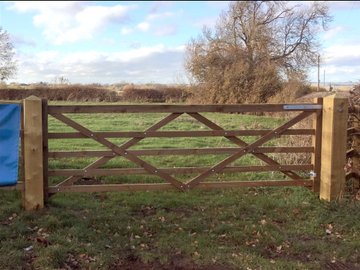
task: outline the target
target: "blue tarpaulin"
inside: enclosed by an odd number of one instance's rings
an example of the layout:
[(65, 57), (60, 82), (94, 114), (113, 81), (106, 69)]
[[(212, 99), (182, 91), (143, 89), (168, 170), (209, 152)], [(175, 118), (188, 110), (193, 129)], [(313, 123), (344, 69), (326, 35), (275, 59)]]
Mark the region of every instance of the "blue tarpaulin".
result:
[(0, 104), (0, 186), (16, 185), (18, 178), (19, 154), (19, 146), (20, 124), (20, 114), (21, 110), (20, 105), (16, 104)]

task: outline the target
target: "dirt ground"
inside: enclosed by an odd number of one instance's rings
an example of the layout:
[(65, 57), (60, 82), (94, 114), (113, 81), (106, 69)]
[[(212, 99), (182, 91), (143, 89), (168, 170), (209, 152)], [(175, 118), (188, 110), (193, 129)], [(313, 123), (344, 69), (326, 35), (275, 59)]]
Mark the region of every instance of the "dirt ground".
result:
[(180, 255), (176, 255), (172, 257), (172, 258), (170, 263), (164, 265), (159, 262), (149, 263), (151, 264), (141, 262), (138, 258), (131, 256), (128, 257), (124, 260), (116, 262), (110, 269), (113, 270), (154, 270), (232, 270), (232, 268), (220, 265), (213, 265), (199, 266), (190, 260)]

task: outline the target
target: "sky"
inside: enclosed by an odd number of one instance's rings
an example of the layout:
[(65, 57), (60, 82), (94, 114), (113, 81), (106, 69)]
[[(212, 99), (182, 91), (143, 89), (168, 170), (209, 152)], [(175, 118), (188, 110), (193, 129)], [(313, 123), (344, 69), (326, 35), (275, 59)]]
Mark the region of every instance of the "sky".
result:
[[(17, 76), (7, 82), (21, 83), (54, 82), (62, 76), (72, 83), (98, 83), (103, 84), (126, 83), (159, 83), (180, 84), (188, 82), (184, 66), (186, 43), (200, 34), (203, 26), (213, 27), (221, 12), (228, 9), (229, 1), (114, 1), (110, 2), (100, 1), (57, 2), (33, 1), (7, 2), (0, 2), (0, 26), (9, 33), (15, 47), (18, 70)], [(320, 74), (321, 84), (325, 83), (360, 82), (360, 2), (348, 2), (327, 1), (333, 18), (328, 31), (319, 33), (321, 63)], [(309, 81), (317, 81), (317, 69), (310, 69), (308, 76)]]

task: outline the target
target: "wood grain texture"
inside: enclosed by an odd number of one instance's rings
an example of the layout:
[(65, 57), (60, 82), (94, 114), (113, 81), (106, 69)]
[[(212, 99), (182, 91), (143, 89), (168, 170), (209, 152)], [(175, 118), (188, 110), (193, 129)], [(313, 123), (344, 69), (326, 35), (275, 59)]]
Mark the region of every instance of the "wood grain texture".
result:
[[(262, 136), (266, 134), (272, 130), (222, 130), (200, 131), (195, 131), (160, 131), (138, 132), (131, 131), (121, 132), (93, 132), (94, 136), (95, 135), (101, 136), (105, 138), (127, 138), (131, 137), (138, 138), (162, 138), (185, 137), (207, 137), (230, 136)], [(88, 137), (80, 132), (55, 132), (53, 133), (49, 133), (49, 139), (67, 139), (86, 138)], [(315, 135), (315, 129), (290, 129), (285, 131), (284, 131), (282, 135)]]
[[(320, 190), (321, 168), (321, 151), (322, 129), (322, 111), (317, 111), (319, 112), (314, 113), (312, 121), (312, 126), (315, 131), (315, 133), (312, 137), (312, 147), (313, 145), (315, 151), (312, 153), (311, 158), (311, 162), (314, 166), (314, 171), (315, 175), (312, 178), (314, 183), (313, 186), (313, 191), (318, 193)], [(321, 104), (322, 106), (323, 102), (323, 98), (316, 98), (313, 103)]]
[[(290, 104), (250, 104), (228, 105), (180, 105), (158, 104), (154, 104), (150, 105), (55, 105), (49, 106), (49, 114), (76, 113), (153, 113), (177, 113), (220, 112), (224, 113), (239, 112), (275, 112), (288, 111), (283, 107)], [(315, 104), (309, 103), (305, 103), (303, 104), (297, 104), (300, 109), (293, 109), (290, 111), (304, 111), (300, 107), (303, 105), (310, 106)], [(320, 109), (309, 109), (308, 111), (315, 111)]]
[(346, 163), (346, 150), (348, 107), (348, 100), (344, 97), (336, 94), (324, 98), (323, 103), (322, 147), (321, 156), (321, 171), (320, 194), (320, 198), (329, 201), (337, 200), (341, 198), (344, 189), (345, 181), (345, 172), (344, 167)]
[[(96, 135), (90, 130), (69, 118), (61, 114), (52, 114), (53, 117), (59, 120), (90, 138), (111, 149), (116, 155), (121, 156), (133, 162), (139, 166), (143, 168), (149, 173), (160, 177), (166, 181), (170, 183), (176, 187), (181, 190), (183, 189), (183, 183), (182, 183), (170, 175), (164, 172), (158, 170), (157, 168), (133, 154), (126, 151), (126, 149), (132, 145), (128, 146), (129, 143), (126, 143), (119, 147), (105, 138), (99, 135)], [(173, 113), (159, 122), (157, 125), (161, 126), (165, 123), (167, 123), (178, 117), (181, 114)], [(134, 138), (135, 142), (141, 139)], [(158, 128), (157, 126), (153, 128)]]
[[(86, 177), (103, 176), (130, 175), (134, 174), (136, 175), (145, 174), (149, 173), (145, 169), (141, 168), (121, 168), (117, 169), (71, 169), (51, 170), (48, 172), (50, 176), (77, 176)], [(220, 172), (224, 173), (247, 172), (261, 172), (270, 171), (291, 170), (298, 171), (307, 170), (305, 171), (311, 170), (314, 168), (312, 164), (304, 164), (302, 165), (290, 165), (268, 166), (236, 166), (226, 167)], [(175, 168), (158, 168), (158, 171), (173, 175), (178, 174), (201, 173), (211, 168), (209, 167), (179, 167)]]
[[(220, 154), (227, 154), (234, 153), (240, 148), (236, 147), (232, 147), (214, 148), (211, 147), (207, 148), (182, 148), (160, 149), (129, 150), (127, 151), (138, 156), (148, 156), (171, 155), (197, 155)], [(48, 157), (51, 158), (88, 157), (99, 157), (106, 156), (110, 157), (115, 154), (111, 151), (91, 150), (83, 151), (54, 151), (48, 153)], [(314, 147), (260, 147), (256, 149), (255, 148), (254, 153), (314, 153)]]
[[(200, 114), (198, 113), (189, 113), (190, 116), (207, 126), (215, 130), (223, 130), (223, 128), (219, 126), (215, 123), (206, 118)], [(268, 164), (276, 166), (276, 165), (280, 165), (278, 162), (273, 159), (262, 153), (256, 153), (256, 149), (258, 149), (258, 147), (251, 152), (251, 154)], [(225, 136), (225, 138), (239, 146), (244, 147), (248, 146), (248, 144), (244, 141), (237, 137), (231, 136)], [(296, 180), (297, 179), (301, 179), (301, 177), (295, 173), (291, 171), (287, 171), (281, 170), (282, 173), (291, 178)]]
[[(108, 192), (131, 191), (140, 191), (163, 190), (175, 190), (175, 187), (169, 183), (156, 183), (152, 184), (114, 184), (92, 185), (60, 186), (62, 187), (50, 186), (47, 191), (51, 194), (62, 192)], [(288, 186), (297, 186), (312, 187), (312, 181), (308, 180), (291, 181), (277, 180), (264, 180), (262, 181), (239, 181), (217, 182), (203, 182), (196, 186), (196, 189), (203, 189), (205, 190), (231, 188), (248, 187), (277, 186), (275, 187)]]
[(25, 177), (24, 182), (25, 186), (24, 193), (24, 206), (26, 210), (32, 210), (44, 208), (44, 182), (43, 159), (43, 154), (42, 109), (42, 100), (36, 97), (32, 96), (24, 100), (23, 104), (24, 112), (24, 175)]
[(237, 152), (218, 163), (208, 170), (204, 172), (187, 183), (187, 185), (191, 188), (197, 185), (207, 177), (212, 174), (221, 171), (224, 167), (248, 153), (255, 149), (266, 142), (277, 136), (282, 134), (282, 132), (309, 116), (311, 112), (303, 112), (298, 115), (284, 124), (276, 128), (256, 141), (244, 147)]

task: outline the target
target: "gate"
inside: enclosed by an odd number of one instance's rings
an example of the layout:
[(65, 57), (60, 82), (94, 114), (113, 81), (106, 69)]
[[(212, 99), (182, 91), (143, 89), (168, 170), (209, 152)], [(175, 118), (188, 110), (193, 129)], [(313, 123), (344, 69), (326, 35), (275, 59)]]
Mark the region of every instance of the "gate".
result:
[[(159, 190), (176, 189), (182, 191), (194, 189), (205, 189), (270, 186), (304, 186), (320, 193), (321, 198), (329, 200), (338, 198), (341, 191), (344, 177), (341, 169), (345, 163), (345, 154), (347, 99), (335, 96), (319, 99), (315, 103), (293, 104), (256, 104), (234, 105), (87, 105), (48, 105), (46, 100), (31, 98), (24, 100), (24, 121), (32, 121), (30, 125), (24, 124), (25, 156), (25, 172), (24, 203), (26, 209), (41, 208), (49, 195), (61, 192), (93, 192), (116, 191)], [(147, 129), (140, 131), (97, 131), (89, 129), (74, 119), (73, 114), (93, 114), (95, 120), (98, 113), (105, 114), (167, 114), (161, 120), (154, 123)], [(293, 117), (273, 129), (226, 129), (208, 117), (208, 113), (217, 114), (266, 113), (283, 113), (292, 112)], [(222, 137), (231, 142), (233, 147), (180, 148), (132, 149), (141, 141), (148, 138), (179, 138), (182, 137)], [(211, 166), (164, 167), (154, 166), (142, 156), (190, 155), (208, 155), (225, 154), (229, 155)], [(131, 174), (145, 174), (155, 176), (161, 179), (162, 183), (83, 184), (76, 184), (78, 180), (92, 178), (99, 176), (121, 176)], [(219, 173), (262, 172), (268, 171), (279, 172), (287, 179), (252, 181), (245, 180), (233, 181), (208, 181), (209, 177)], [(54, 151), (48, 149), (49, 142), (59, 139), (90, 139), (103, 146), (107, 150)], [(87, 157), (98, 158), (94, 161), (81, 169), (57, 168), (48, 169), (49, 160), (65, 158), (85, 158)], [(311, 146), (284, 147), (263, 145), (284, 135), (311, 136)], [(193, 121), (205, 126), (209, 130), (159, 130), (182, 115), (188, 115)], [(311, 153), (311, 164), (281, 164), (268, 153)], [(48, 119), (50, 115), (76, 132), (48, 132)], [(121, 157), (133, 163), (136, 167), (104, 169), (100, 168), (116, 157)], [(251, 155), (266, 165), (259, 166), (239, 166), (232, 164), (246, 155)], [(312, 129), (293, 128), (298, 122), (312, 118)], [(173, 175), (198, 174), (187, 181), (180, 180)], [(49, 185), (49, 177), (67, 177), (59, 183)], [(256, 140), (247, 143), (241, 136), (258, 136)], [(112, 138), (128, 138), (126, 142), (119, 144), (112, 142)]]
[[(187, 190), (195, 188), (217, 188), (247, 186), (313, 186), (314, 179), (304, 179), (295, 172), (302, 170), (313, 171), (313, 175), (320, 175), (319, 167), (314, 166), (319, 156), (314, 147), (260, 147), (265, 143), (276, 137), (284, 135), (312, 135), (315, 141), (321, 137), (321, 129), (290, 129), (294, 125), (311, 116), (316, 117), (321, 113), (322, 104), (302, 104), (298, 105), (264, 104), (262, 105), (132, 105), (80, 106), (47, 106), (48, 114), (77, 131), (70, 133), (60, 132), (47, 134), (47, 139), (63, 139), (84, 138), (91, 139), (106, 147), (109, 151), (89, 151), (53, 152), (45, 153), (44, 157), (53, 158), (85, 157), (94, 156), (99, 157), (96, 161), (80, 170), (63, 169), (49, 170), (47, 176), (68, 176), (68, 178), (57, 185), (48, 187), (49, 193), (66, 192), (110, 191), (131, 190), (150, 190), (175, 188), (179, 190)], [(141, 114), (152, 113), (168, 113), (168, 115), (147, 129), (142, 131), (94, 132), (63, 114), (81, 113), (91, 114), (104, 113), (137, 113)], [(206, 117), (202, 113), (282, 112), (295, 111), (299, 114), (273, 130), (226, 130)], [(146, 138), (183, 137), (198, 137), (200, 136), (223, 136), (234, 144), (236, 148), (205, 148), (199, 149), (189, 148), (133, 150), (128, 149)], [(220, 153), (229, 153), (228, 157), (210, 167), (157, 168), (139, 157), (145, 155), (219, 154)], [(79, 179), (85, 177), (132, 174), (142, 174), (145, 173), (160, 177), (165, 183), (82, 185), (72, 185)], [(255, 182), (251, 181), (205, 182), (211, 174), (226, 172), (258, 172), (260, 171), (279, 171), (292, 180), (264, 181)], [(297, 165), (282, 165), (266, 154), (272, 152), (310, 152), (314, 154), (313, 164)], [(187, 114), (200, 123), (211, 129), (210, 131), (157, 131), (162, 127), (173, 121), (183, 114)], [(125, 158), (138, 166), (136, 168), (98, 169), (117, 156)], [(228, 166), (233, 162), (247, 154), (254, 156), (267, 164), (266, 166)], [(199, 173), (199, 175), (186, 182), (180, 181), (171, 175), (183, 173)], [(256, 141), (249, 144), (237, 136), (261, 136)], [(131, 137), (128, 141), (120, 145), (111, 142), (108, 138), (123, 138)], [(45, 139), (45, 150), (47, 144)]]

